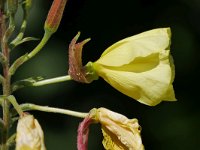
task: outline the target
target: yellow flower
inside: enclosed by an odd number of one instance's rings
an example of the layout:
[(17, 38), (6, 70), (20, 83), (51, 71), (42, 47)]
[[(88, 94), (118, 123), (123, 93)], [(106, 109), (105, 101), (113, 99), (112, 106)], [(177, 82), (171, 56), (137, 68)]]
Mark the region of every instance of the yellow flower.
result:
[(101, 125), (104, 138), (103, 141), (103, 145), (106, 150), (144, 150), (144, 148), (140, 134), (141, 130), (137, 119), (129, 119), (126, 117), (118, 113), (109, 110), (105, 108), (101, 108), (97, 109), (93, 108), (88, 115), (79, 126), (78, 133), (78, 143), (77, 141), (78, 146), (78, 150), (85, 150), (87, 149), (88, 139), (89, 129), (89, 125), (93, 123), (100, 123)]
[(16, 150), (44, 150), (46, 149), (44, 143), (44, 137), (43, 132), (41, 128), (41, 127), (36, 119), (31, 115), (23, 114), (25, 115), (21, 116), (18, 122), (17, 127), (16, 144)]
[(114, 44), (105, 50), (101, 56), (96, 62), (92, 63), (91, 62), (86, 65), (86, 68), (91, 68), (95, 70), (96, 74), (100, 76), (111, 85), (119, 91), (132, 98), (144, 104), (152, 106), (156, 105), (162, 101), (176, 101), (172, 84), (174, 77), (173, 63), (170, 58), (170, 41), (171, 35), (170, 28), (160, 28), (141, 33), (137, 35), (126, 38)]
[(143, 150), (144, 148), (144, 146), (143, 146), (140, 134), (140, 127), (137, 119), (129, 119), (126, 117), (120, 114), (109, 110), (105, 108), (99, 108), (97, 111), (97, 120), (101, 123), (102, 127), (103, 136), (104, 136), (103, 144), (105, 149), (108, 150)]

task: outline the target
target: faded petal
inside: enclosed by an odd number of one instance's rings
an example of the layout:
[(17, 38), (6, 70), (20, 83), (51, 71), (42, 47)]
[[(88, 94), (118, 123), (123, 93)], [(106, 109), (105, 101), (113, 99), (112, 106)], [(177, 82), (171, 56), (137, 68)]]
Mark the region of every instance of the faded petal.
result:
[(37, 120), (31, 115), (28, 115), (26, 114), (20, 118), (17, 125), (16, 145), (16, 150), (44, 150), (46, 149), (44, 143), (44, 137), (42, 129)]
[(99, 122), (100, 122), (102, 126), (102, 130), (104, 138), (103, 143), (105, 149), (108, 150), (128, 150), (126, 149), (133, 150), (143, 150), (144, 148), (144, 146), (143, 146), (140, 134), (140, 127), (138, 123), (137, 119), (129, 119), (126, 117), (120, 114), (109, 110), (104, 108), (99, 108), (97, 113), (98, 115)]
[(77, 143), (78, 147), (78, 150), (86, 150), (87, 148), (88, 138), (89, 128), (90, 124), (95, 123), (99, 123), (101, 124), (102, 132), (104, 137), (103, 141), (103, 145), (106, 150), (144, 150), (144, 147), (142, 143), (142, 140), (140, 135), (141, 129), (138, 123), (138, 119), (129, 119), (126, 117), (118, 113), (109, 110), (105, 108), (101, 108), (97, 109), (95, 108), (90, 111), (90, 112), (88, 116), (80, 123), (78, 130), (78, 139)]
[(89, 128), (90, 124), (94, 122), (93, 121), (90, 117), (91, 116), (86, 117), (79, 125), (78, 129), (77, 144), (77, 149), (80, 150), (87, 150), (88, 148), (88, 142)]

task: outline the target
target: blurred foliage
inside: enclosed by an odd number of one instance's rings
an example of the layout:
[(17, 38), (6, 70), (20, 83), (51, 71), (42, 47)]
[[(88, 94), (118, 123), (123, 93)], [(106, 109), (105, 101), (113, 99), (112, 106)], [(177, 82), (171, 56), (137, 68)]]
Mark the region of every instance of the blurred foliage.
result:
[[(17, 71), (13, 81), (26, 78), (33, 76), (41, 76), (48, 78), (65, 75), (68, 69), (68, 44), (79, 30), (82, 34), (80, 39), (91, 37), (92, 40), (84, 47), (83, 58), (84, 63), (91, 61), (95, 61), (106, 48), (115, 42), (121, 39), (150, 29), (162, 27), (171, 27), (172, 31), (172, 39), (171, 52), (174, 58), (176, 69), (176, 76), (174, 86), (178, 102), (163, 102), (157, 106), (153, 107), (145, 106), (118, 92), (101, 79), (90, 84), (82, 84), (71, 81), (64, 83), (39, 87), (29, 87), (18, 91), (14, 93), (19, 101), (19, 103), (27, 102), (58, 107), (86, 112), (95, 107), (106, 107), (112, 110), (123, 114), (130, 118), (138, 118), (143, 130), (142, 131), (143, 142), (147, 150), (193, 150), (200, 149), (200, 132), (199, 128), (200, 124), (200, 116), (198, 88), (200, 71), (198, 67), (200, 63), (199, 55), (200, 55), (200, 0), (154, 0), (150, 1), (146, 0), (122, 0), (124, 1), (108, 0), (95, 1), (93, 0), (69, 0), (64, 15), (63, 19), (57, 33), (52, 37), (44, 49), (35, 57), (24, 65)], [(32, 112), (42, 125), (46, 136), (47, 150), (62, 149), (76, 150), (76, 132), (80, 119), (56, 114), (52, 114), (40, 112)], [(41, 38), (43, 34), (43, 24), (52, 1), (42, 1), (38, 0), (33, 2), (33, 7), (31, 11), (31, 15), (28, 21), (28, 28), (26, 32), (26, 36), (33, 36), (37, 38)], [(90, 132), (89, 145), (89, 149), (103, 149), (101, 144), (102, 138), (101, 132), (99, 126), (93, 125)], [(37, 45), (37, 41), (33, 41), (22, 45), (12, 53), (13, 59), (21, 55), (30, 50)], [(19, 11), (16, 19), (18, 29), (21, 22), (20, 16), (22, 11)]]

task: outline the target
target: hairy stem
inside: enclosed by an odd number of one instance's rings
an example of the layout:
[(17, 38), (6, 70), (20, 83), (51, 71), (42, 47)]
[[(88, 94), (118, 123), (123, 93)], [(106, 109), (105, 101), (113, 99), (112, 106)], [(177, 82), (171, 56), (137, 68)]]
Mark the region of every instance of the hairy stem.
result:
[[(10, 57), (9, 50), (10, 52), (8, 45), (8, 40), (10, 36), (12, 33), (12, 26), (9, 25), (8, 29), (7, 27), (6, 29), (6, 24), (4, 15), (2, 15), (1, 22), (1, 47), (3, 56), (7, 59), (6, 60), (2, 65), (3, 69), (3, 73), (4, 79), (2, 83), (3, 89), (3, 94), (5, 97), (9, 96), (11, 91), (11, 84), (10, 86), (11, 77), (9, 73), (9, 65)], [(3, 111), (3, 117), (4, 127), (2, 133), (2, 150), (7, 150), (8, 148), (6, 144), (8, 137), (10, 122), (10, 115), (9, 110), (10, 104), (6, 97), (4, 98), (2, 103)]]

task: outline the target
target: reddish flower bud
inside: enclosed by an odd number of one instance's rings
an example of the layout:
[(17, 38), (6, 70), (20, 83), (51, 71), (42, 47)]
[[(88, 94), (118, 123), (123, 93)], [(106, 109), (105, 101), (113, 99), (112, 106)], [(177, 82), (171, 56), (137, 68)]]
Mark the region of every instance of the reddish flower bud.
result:
[(56, 31), (58, 28), (63, 14), (64, 10), (67, 0), (54, 0), (48, 14), (47, 19), (46, 19), (44, 28), (52, 33), (56, 32)]

